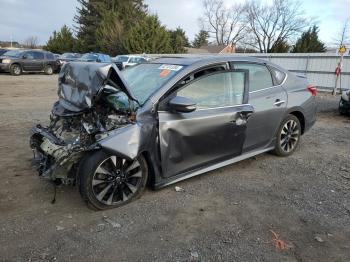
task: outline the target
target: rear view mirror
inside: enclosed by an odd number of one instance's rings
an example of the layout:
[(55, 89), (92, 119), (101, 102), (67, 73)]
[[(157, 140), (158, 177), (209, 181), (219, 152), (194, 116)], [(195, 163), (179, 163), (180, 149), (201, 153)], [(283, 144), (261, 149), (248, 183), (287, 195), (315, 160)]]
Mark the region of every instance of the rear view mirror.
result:
[(177, 96), (170, 100), (168, 104), (171, 111), (173, 111), (183, 113), (187, 113), (192, 112), (196, 110), (196, 102), (192, 100), (185, 97)]

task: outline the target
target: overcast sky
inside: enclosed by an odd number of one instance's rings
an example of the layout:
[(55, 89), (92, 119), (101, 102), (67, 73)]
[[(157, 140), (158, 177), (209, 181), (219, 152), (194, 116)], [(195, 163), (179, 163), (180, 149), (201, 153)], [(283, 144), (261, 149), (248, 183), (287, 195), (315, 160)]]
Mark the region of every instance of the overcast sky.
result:
[[(72, 0), (0, 0), (1, 19), (0, 26), (0, 40), (8, 42), (11, 38), (15, 41), (21, 42), (30, 36), (37, 36), (41, 44), (45, 44), (49, 37), (53, 31), (59, 29), (65, 24), (73, 26), (73, 18), (76, 12), (77, 1)], [(169, 28), (173, 29), (180, 26), (184, 29), (191, 40), (199, 30), (198, 19), (202, 12), (201, 5), (201, 0), (176, 0), (172, 1), (162, 0), (145, 0), (149, 7), (150, 12), (158, 14), (160, 21)], [(349, 17), (350, 0), (302, 0), (302, 6), (306, 15), (316, 21), (320, 28), (320, 38), (328, 44), (332, 44), (347, 17)], [(244, 2), (244, 0), (224, 0), (227, 5), (237, 2)]]

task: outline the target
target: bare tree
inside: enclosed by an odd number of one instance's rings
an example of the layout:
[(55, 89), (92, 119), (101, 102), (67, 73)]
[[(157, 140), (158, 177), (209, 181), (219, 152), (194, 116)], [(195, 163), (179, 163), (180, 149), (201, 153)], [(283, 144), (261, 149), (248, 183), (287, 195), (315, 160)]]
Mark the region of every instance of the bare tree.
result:
[(31, 36), (27, 38), (24, 42), (24, 46), (28, 48), (34, 49), (38, 47), (38, 37), (36, 36)]
[[(336, 39), (336, 42), (337, 48), (341, 49), (341, 47), (345, 47), (349, 42), (349, 25), (350, 27), (349, 21), (349, 17), (344, 23), (339, 35), (338, 39)], [(339, 82), (339, 87), (341, 92), (342, 86), (341, 78), (342, 74), (341, 75), (342, 70), (344, 57), (344, 53), (340, 53), (340, 57), (339, 61), (337, 65), (336, 72), (340, 72), (338, 73), (336, 73), (335, 82), (335, 86), (334, 86), (332, 94), (335, 95), (337, 94), (338, 84)]]
[(350, 24), (350, 18), (347, 18), (344, 23), (338, 36), (336, 39), (336, 44), (338, 48), (344, 45), (345, 45), (349, 44), (350, 40), (350, 34), (349, 30)]
[(243, 6), (238, 4), (234, 5), (230, 7), (226, 7), (223, 0), (203, 0), (203, 5), (204, 11), (203, 16), (199, 18), (199, 23), (203, 30), (208, 32), (212, 38), (214, 38), (217, 45), (227, 45), (232, 44), (237, 45), (235, 44), (243, 38), (243, 32), (246, 26), (243, 22)]
[(245, 39), (247, 44), (257, 49), (262, 53), (268, 53), (275, 44), (279, 42), (284, 42), (290, 38), (295, 36), (303, 30), (308, 25), (307, 20), (303, 15), (301, 8), (301, 3), (289, 0), (273, 0), (271, 5), (253, 0), (252, 0), (245, 4), (245, 15), (246, 21), (249, 26), (249, 33), (247, 38)]

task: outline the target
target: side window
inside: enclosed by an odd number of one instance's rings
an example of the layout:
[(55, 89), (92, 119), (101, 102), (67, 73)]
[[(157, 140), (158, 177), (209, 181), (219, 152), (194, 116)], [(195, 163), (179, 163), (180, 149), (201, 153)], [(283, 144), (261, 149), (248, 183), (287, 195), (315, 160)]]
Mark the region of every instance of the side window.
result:
[(40, 60), (44, 59), (44, 54), (41, 52), (33, 52), (34, 58), (35, 59), (39, 59)]
[(273, 85), (271, 74), (267, 67), (264, 65), (257, 64), (243, 63), (234, 63), (234, 69), (244, 69), (249, 71), (249, 91), (257, 91), (265, 88), (272, 87)]
[(137, 63), (137, 58), (133, 57), (131, 57), (129, 61), (129, 63)]
[(34, 59), (34, 55), (33, 52), (29, 52), (31, 51), (27, 52), (23, 55), (27, 58), (25, 59)]
[(179, 84), (179, 86), (185, 85), (186, 84), (200, 77), (216, 72), (220, 71), (224, 71), (227, 69), (225, 65), (217, 65), (219, 66), (210, 67), (199, 71), (190, 75)]
[(275, 68), (271, 67), (270, 69), (272, 74), (275, 79), (276, 83), (276, 85), (281, 85), (284, 80), (286, 76), (287, 75), (283, 72)]
[(49, 60), (55, 60), (54, 55), (51, 53), (46, 53), (46, 58)]
[(238, 105), (243, 103), (244, 85), (244, 73), (240, 72), (233, 72), (227, 71), (225, 72), (215, 73), (200, 78), (190, 83), (181, 90), (177, 92), (177, 95), (189, 98), (193, 100), (197, 103), (197, 108), (211, 108), (227, 106), (231, 106)]

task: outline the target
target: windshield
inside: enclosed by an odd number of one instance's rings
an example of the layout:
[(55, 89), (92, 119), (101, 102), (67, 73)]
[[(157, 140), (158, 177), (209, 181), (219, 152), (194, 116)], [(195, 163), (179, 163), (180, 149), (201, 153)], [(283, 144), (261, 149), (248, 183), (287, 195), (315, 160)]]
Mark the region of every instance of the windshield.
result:
[(122, 74), (133, 94), (140, 103), (141, 105), (157, 90), (169, 80), (175, 76), (180, 71), (185, 67), (180, 65), (158, 64), (139, 64), (139, 65), (125, 69), (126, 70), (121, 71)]
[(4, 56), (13, 57), (20, 57), (23, 53), (23, 51), (15, 50), (11, 50), (6, 52), (2, 55)]
[(115, 59), (116, 62), (127, 62), (129, 58), (128, 56), (117, 56)]
[(78, 60), (93, 60), (93, 61), (97, 60), (98, 56), (99, 55), (93, 54), (85, 54)]

